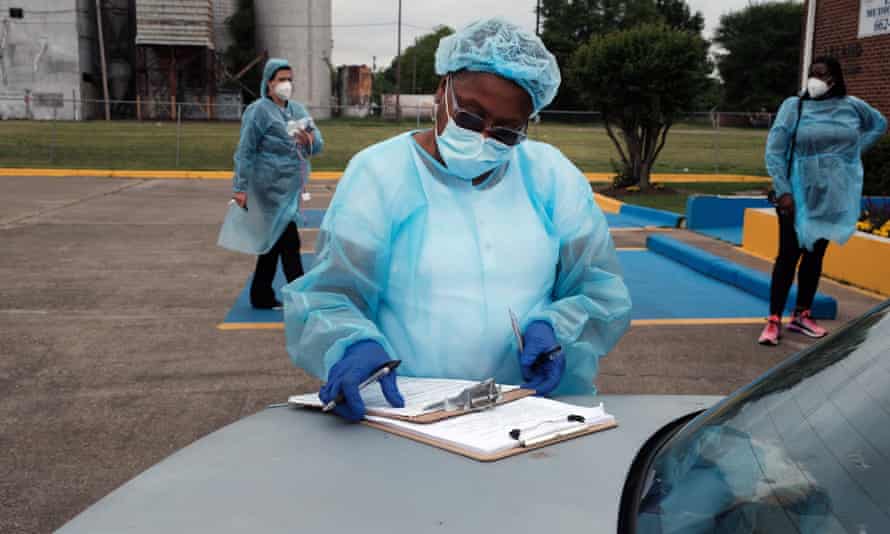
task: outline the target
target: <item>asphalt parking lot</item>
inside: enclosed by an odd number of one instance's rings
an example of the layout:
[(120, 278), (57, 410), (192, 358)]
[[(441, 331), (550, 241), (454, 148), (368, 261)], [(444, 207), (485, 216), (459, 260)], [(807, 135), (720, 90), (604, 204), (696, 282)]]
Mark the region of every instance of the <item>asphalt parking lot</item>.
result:
[[(225, 425), (296, 393), (311, 391), (319, 384), (292, 365), (286, 355), (282, 330), (220, 331), (217, 327), (253, 269), (253, 258), (219, 249), (215, 243), (231, 185), (226, 181), (23, 177), (1, 177), (0, 183), (6, 193), (0, 219), (0, 446), (0, 533), (50, 532), (119, 485), (176, 450)], [(725, 394), (744, 384), (811, 341), (790, 335), (779, 348), (763, 348), (754, 343), (761, 324), (636, 325), (602, 363), (598, 386), (606, 393)], [(840, 318), (824, 323), (831, 329), (875, 306), (880, 300), (828, 281), (819, 288), (839, 300)], [(674, 236), (743, 264), (768, 271), (770, 264), (735, 251), (731, 246), (684, 231), (673, 231)], [(335, 187), (334, 182), (313, 183), (311, 207), (325, 208)], [(618, 247), (643, 247), (646, 231), (614, 232)], [(304, 249), (313, 247), (314, 231), (304, 232)]]

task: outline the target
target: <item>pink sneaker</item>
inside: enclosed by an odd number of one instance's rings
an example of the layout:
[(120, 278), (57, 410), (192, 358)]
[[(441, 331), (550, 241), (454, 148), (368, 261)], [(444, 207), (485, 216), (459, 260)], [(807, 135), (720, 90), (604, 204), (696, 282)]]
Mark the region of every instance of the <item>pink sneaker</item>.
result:
[(810, 310), (805, 310), (793, 313), (791, 322), (788, 325), (788, 329), (792, 331), (797, 332), (812, 338), (821, 338), (827, 335), (827, 330), (819, 325), (812, 319)]
[(765, 345), (775, 346), (779, 344), (779, 340), (781, 337), (781, 318), (777, 315), (772, 315), (767, 318), (767, 323), (762, 332), (758, 340), (758, 343)]

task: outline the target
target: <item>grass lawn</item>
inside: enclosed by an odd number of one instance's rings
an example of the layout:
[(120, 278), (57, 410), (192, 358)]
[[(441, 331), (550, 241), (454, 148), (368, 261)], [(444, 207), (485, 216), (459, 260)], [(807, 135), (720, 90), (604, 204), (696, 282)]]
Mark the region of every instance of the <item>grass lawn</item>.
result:
[[(767, 184), (747, 183), (737, 183), (698, 182), (694, 183), (670, 183), (665, 185), (677, 191), (674, 193), (638, 193), (625, 195), (619, 198), (626, 203), (644, 206), (684, 214), (686, 210), (686, 201), (689, 196), (697, 194), (720, 195), (727, 195), (750, 192), (754, 194), (761, 194)], [(604, 183), (593, 184), (594, 190), (608, 186)]]
[[(182, 122), (177, 148), (177, 125), (171, 122), (101, 121), (78, 122), (62, 121), (1, 121), (0, 126), (0, 167), (225, 170), (232, 169), (232, 155), (238, 139), (239, 124), (234, 122)], [(721, 128), (718, 132), (703, 124), (680, 124), (673, 129), (653, 172), (722, 173), (764, 175), (763, 152), (767, 130)], [(312, 161), (315, 170), (342, 170), (354, 153), (370, 145), (416, 127), (415, 121), (405, 121), (400, 124), (375, 120), (336, 119), (318, 122), (326, 142), (325, 153)], [(611, 160), (618, 159), (612, 144), (599, 124), (561, 124), (546, 122), (531, 126), (530, 137), (556, 145), (585, 172), (612, 172)]]

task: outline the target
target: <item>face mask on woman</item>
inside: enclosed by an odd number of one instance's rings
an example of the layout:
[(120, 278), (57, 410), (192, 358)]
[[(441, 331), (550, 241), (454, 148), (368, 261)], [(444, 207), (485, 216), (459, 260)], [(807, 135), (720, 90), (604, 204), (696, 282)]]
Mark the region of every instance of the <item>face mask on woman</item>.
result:
[(288, 81), (284, 81), (277, 84), (273, 89), (276, 96), (283, 100), (287, 100), (291, 97), (292, 89), (292, 83)]
[(820, 79), (814, 77), (810, 77), (807, 81), (807, 90), (810, 97), (817, 99), (822, 97), (828, 92), (830, 88), (827, 83)]

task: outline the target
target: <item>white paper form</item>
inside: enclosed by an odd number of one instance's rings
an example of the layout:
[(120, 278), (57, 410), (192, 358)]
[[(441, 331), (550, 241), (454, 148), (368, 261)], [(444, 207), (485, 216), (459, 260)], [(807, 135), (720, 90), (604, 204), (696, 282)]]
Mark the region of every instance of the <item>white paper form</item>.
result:
[[(510, 436), (510, 430), (519, 429), (522, 440), (534, 439), (560, 432), (582, 429), (616, 421), (613, 416), (605, 412), (603, 406), (588, 407), (578, 406), (540, 397), (526, 397), (489, 410), (469, 414), (429, 424), (419, 424), (367, 415), (368, 420), (388, 426), (483, 454), (492, 454), (521, 446), (520, 441)], [(567, 420), (569, 415), (581, 415), (585, 422), (571, 422)]]
[[(468, 387), (478, 384), (478, 382), (466, 380), (423, 378), (398, 377), (397, 381), (398, 387), (405, 401), (405, 408), (392, 408), (383, 395), (379, 383), (368, 386), (360, 393), (367, 410), (381, 414), (411, 417), (427, 413), (422, 409), (428, 405), (457, 395)], [(291, 396), (288, 400), (289, 404), (298, 406), (321, 407), (322, 404), (316, 392), (308, 394)], [(506, 392), (519, 388), (518, 386), (504, 385), (501, 391)]]

